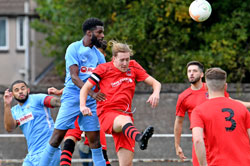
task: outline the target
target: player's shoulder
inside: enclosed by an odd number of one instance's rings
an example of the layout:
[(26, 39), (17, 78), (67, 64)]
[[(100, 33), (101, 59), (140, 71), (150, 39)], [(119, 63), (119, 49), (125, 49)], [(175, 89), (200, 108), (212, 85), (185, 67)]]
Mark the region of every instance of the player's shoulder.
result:
[(139, 65), (137, 61), (135, 60), (130, 60), (129, 65), (130, 67), (134, 67), (138, 65)]
[(72, 43), (68, 45), (67, 50), (75, 49), (79, 48), (82, 44), (82, 40), (80, 40), (78, 41), (72, 42)]
[(180, 93), (178, 97), (180, 101), (181, 100), (182, 100), (186, 98), (192, 94), (192, 91), (190, 87), (184, 90), (184, 91)]

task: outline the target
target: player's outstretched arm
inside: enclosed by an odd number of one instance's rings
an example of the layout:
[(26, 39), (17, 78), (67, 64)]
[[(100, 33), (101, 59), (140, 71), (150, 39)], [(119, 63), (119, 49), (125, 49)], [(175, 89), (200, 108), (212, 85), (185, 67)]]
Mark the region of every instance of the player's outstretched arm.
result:
[(200, 166), (207, 166), (206, 153), (204, 141), (203, 136), (203, 128), (199, 127), (194, 127), (192, 130), (193, 140), (194, 142), (195, 152), (197, 156)]
[(236, 99), (232, 99), (239, 102), (243, 104), (246, 108), (250, 109), (250, 102), (247, 102)]
[(180, 146), (181, 137), (182, 129), (183, 125), (184, 117), (178, 116), (176, 116), (174, 127), (175, 142), (176, 156), (177, 154), (182, 161), (185, 159), (186, 159), (186, 157), (183, 152), (182, 148)]
[(89, 116), (87, 115), (91, 116), (92, 114), (91, 110), (87, 107), (86, 108), (86, 103), (87, 97), (89, 92), (93, 86), (93, 84), (88, 81), (87, 81), (81, 89), (80, 92), (80, 110), (84, 116)]
[(7, 89), (4, 94), (4, 124), (6, 131), (11, 132), (17, 127), (17, 123), (16, 121), (13, 117), (11, 111), (11, 104), (13, 97), (12, 92), (9, 92), (9, 89)]
[(148, 77), (143, 81), (147, 84), (151, 86), (152, 86), (153, 90), (153, 92), (150, 96), (147, 101), (147, 103), (150, 103), (152, 108), (158, 107), (157, 106), (159, 102), (160, 97), (161, 83), (152, 77), (150, 76)]

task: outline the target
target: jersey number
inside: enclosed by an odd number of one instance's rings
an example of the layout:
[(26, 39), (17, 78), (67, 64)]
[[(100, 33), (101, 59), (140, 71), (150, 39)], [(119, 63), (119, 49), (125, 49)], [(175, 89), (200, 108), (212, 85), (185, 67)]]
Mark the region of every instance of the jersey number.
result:
[(224, 108), (223, 107), (222, 112), (229, 112), (230, 114), (230, 116), (229, 117), (225, 117), (226, 122), (227, 121), (230, 121), (232, 123), (231, 127), (225, 127), (226, 131), (233, 131), (236, 127), (236, 121), (233, 119), (232, 119), (234, 116), (234, 111), (232, 109), (228, 108)]

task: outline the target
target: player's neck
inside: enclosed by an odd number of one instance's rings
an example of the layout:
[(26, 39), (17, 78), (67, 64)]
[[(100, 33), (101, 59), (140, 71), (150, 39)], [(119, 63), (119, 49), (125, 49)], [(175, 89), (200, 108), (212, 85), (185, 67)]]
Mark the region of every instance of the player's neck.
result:
[(203, 84), (201, 80), (193, 84), (191, 84), (191, 89), (194, 90), (198, 90), (202, 88), (203, 86)]
[(209, 99), (221, 97), (225, 97), (224, 91), (220, 91), (222, 92), (218, 91), (214, 92), (216, 91), (208, 91), (209, 95)]
[(86, 47), (93, 47), (92, 43), (90, 42), (92, 41), (87, 39), (89, 38), (85, 37), (83, 39), (83, 45)]

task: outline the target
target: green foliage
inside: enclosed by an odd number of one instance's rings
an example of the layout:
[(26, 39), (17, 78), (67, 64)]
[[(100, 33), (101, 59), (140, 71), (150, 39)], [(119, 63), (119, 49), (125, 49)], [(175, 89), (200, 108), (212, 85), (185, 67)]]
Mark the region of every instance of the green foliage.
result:
[[(250, 12), (249, 0), (213, 1), (209, 1), (212, 7), (212, 14), (208, 20), (202, 23), (193, 22), (188, 13), (188, 9), (192, 0), (185, 1), (181, 0), (87, 0), (37, 0), (38, 6), (37, 11), (40, 15), (40, 19), (33, 22), (33, 27), (37, 30), (46, 34), (47, 36), (44, 46), (44, 54), (55, 57), (58, 65), (58, 71), (64, 71), (64, 55), (67, 47), (72, 41), (79, 40), (83, 37), (81, 26), (84, 20), (89, 17), (97, 17), (105, 22), (105, 36), (106, 40), (115, 39), (132, 45), (135, 53), (134, 57), (149, 73), (162, 82), (184, 82), (186, 79), (186, 63), (191, 60), (197, 60), (202, 62), (206, 68), (213, 67), (220, 67), (228, 72), (228, 82), (250, 82), (250, 78), (245, 77), (250, 73)], [(107, 55), (111, 55), (109, 47)]]

